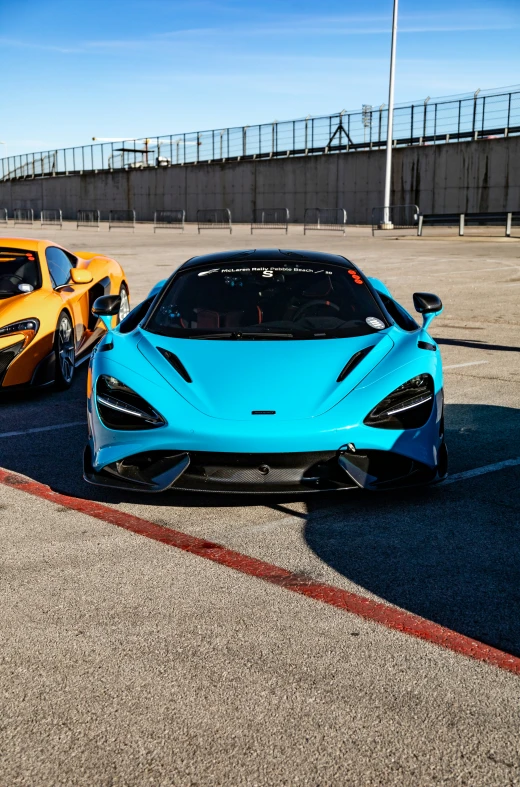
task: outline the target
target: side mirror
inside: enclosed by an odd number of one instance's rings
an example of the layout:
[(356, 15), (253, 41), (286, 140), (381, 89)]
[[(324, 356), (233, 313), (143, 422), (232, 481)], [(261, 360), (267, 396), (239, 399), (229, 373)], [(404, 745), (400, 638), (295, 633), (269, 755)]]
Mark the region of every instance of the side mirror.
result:
[(415, 310), (423, 315), (423, 328), (425, 331), (434, 318), (434, 317), (441, 313), (443, 309), (442, 301), (437, 295), (429, 293), (420, 292), (413, 294), (413, 299)]
[(96, 298), (92, 307), (92, 314), (101, 319), (109, 331), (112, 326), (112, 317), (118, 314), (120, 309), (121, 301), (120, 297), (117, 295), (107, 295)]
[(70, 273), (72, 282), (76, 284), (88, 284), (93, 281), (93, 277), (91, 273), (86, 269), (82, 269), (72, 268)]

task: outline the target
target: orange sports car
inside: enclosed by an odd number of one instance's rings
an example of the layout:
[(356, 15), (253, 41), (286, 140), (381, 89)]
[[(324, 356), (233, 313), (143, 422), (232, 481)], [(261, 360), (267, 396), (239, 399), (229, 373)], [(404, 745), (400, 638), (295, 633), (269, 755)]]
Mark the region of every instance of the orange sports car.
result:
[(57, 388), (64, 389), (71, 385), (76, 367), (89, 356), (94, 346), (106, 329), (102, 322), (92, 315), (91, 308), (95, 299), (102, 295), (115, 294), (121, 297), (120, 312), (113, 320), (120, 321), (129, 313), (129, 289), (123, 269), (116, 261), (106, 256), (84, 251), (71, 252), (50, 241), (14, 238), (0, 238), (0, 390), (11, 390), (16, 386), (41, 386), (54, 383)]

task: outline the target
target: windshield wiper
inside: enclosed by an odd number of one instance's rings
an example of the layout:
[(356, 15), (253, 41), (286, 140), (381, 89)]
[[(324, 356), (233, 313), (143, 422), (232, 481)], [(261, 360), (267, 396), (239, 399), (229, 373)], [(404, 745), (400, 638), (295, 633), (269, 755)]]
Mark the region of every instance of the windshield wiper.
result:
[(263, 339), (267, 338), (272, 339), (291, 339), (295, 336), (289, 332), (273, 332), (263, 331), (247, 332), (238, 331), (234, 332), (215, 333), (200, 335), (193, 335), (188, 338), (193, 339), (229, 339), (233, 340), (250, 339)]

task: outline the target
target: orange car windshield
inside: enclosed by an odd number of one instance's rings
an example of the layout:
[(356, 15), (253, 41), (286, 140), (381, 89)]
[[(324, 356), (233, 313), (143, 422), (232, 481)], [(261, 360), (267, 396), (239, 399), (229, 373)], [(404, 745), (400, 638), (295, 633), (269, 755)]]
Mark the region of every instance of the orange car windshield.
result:
[(0, 247), (0, 299), (3, 299), (31, 292), (41, 287), (41, 277), (39, 261), (37, 252), (16, 248)]

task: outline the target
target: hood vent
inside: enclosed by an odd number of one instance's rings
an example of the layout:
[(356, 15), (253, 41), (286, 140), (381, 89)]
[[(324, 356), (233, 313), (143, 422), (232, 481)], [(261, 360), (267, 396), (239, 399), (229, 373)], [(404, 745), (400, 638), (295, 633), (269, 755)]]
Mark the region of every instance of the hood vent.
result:
[(372, 350), (375, 345), (372, 345), (354, 354), (344, 367), (340, 373), (337, 379), (338, 383), (343, 381), (359, 364), (368, 354)]
[(160, 347), (157, 347), (158, 350), (176, 371), (187, 383), (192, 383), (192, 379), (184, 366), (178, 357), (173, 353), (167, 350)]

